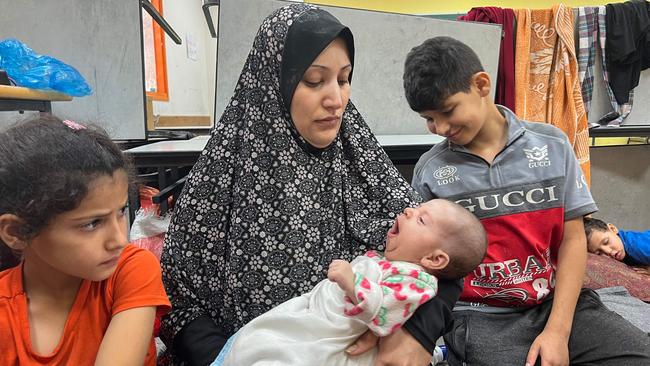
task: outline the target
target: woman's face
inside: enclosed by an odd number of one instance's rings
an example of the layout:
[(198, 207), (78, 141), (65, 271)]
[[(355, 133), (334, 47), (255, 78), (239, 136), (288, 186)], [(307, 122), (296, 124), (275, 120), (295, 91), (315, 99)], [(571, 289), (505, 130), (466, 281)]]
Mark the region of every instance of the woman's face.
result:
[(349, 99), (350, 88), (349, 77), (352, 68), (345, 42), (338, 37), (324, 49), (305, 72), (294, 93), (291, 104), (290, 112), (295, 126), (301, 136), (314, 147), (323, 148), (329, 146), (336, 137), (341, 125), (342, 116)]

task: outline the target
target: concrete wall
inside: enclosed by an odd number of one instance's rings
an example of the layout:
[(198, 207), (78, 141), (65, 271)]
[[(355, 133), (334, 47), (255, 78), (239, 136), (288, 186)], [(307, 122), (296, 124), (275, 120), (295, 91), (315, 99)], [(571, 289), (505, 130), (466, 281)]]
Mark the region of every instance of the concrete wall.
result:
[[(15, 38), (26, 44), (37, 53), (54, 57), (77, 69), (93, 89), (93, 95), (75, 98), (70, 102), (52, 102), (52, 113), (59, 117), (85, 123), (89, 122), (102, 125), (114, 139), (143, 139), (145, 135), (145, 112), (141, 39), (140, 7), (138, 1), (106, 0), (102, 1), (70, 0), (49, 1), (29, 0), (14, 1), (0, 0), (0, 39)], [(13, 112), (0, 112), (0, 127), (26, 116)], [(27, 116), (33, 116), (37, 114), (27, 112)]]
[(622, 229), (635, 230), (650, 230), (650, 145), (632, 145), (628, 146), (602, 147), (591, 148), (592, 176), (592, 192), (600, 211), (593, 216), (613, 223)]

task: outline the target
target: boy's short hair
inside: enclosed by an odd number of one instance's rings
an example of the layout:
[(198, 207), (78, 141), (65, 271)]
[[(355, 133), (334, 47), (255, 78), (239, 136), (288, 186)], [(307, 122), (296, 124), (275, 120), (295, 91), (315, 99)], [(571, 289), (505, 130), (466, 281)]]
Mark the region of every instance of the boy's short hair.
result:
[(608, 224), (603, 221), (599, 219), (587, 217), (583, 217), (584, 224), (584, 228), (587, 239), (589, 239), (590, 236), (594, 230), (600, 231), (603, 232), (607, 232), (609, 229)]
[(459, 92), (469, 92), (471, 84), (471, 79), (473, 75), (484, 70), (479, 58), (469, 46), (451, 37), (440, 36), (428, 39), (410, 51), (406, 58), (403, 79), (403, 83), (407, 100), (411, 109), (417, 112), (429, 110), (438, 110), (442, 108), (445, 101), (448, 97)]

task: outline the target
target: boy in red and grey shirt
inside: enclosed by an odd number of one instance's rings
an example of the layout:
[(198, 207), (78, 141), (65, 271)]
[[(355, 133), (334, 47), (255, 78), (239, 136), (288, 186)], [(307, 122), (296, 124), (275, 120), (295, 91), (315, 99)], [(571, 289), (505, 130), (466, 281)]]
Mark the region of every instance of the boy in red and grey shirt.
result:
[(454, 312), (454, 330), (444, 337), (450, 352), (450, 364), (493, 365), (534, 365), (539, 359), (543, 365), (592, 364), (636, 365), (650, 363), (650, 338), (618, 315), (607, 311), (593, 291), (581, 289), (586, 262), (586, 243), (582, 217), (597, 210), (568, 140), (562, 131), (550, 125), (521, 121), (509, 109), (494, 104), (490, 98), (491, 79), (484, 70), (476, 54), (466, 45), (450, 37), (435, 37), (412, 49), (405, 62), (404, 85), (408, 102), (427, 122), (428, 130), (447, 138), (421, 157), (415, 168), (412, 185), (425, 199), (446, 198), (464, 206), (482, 221), (488, 236), (488, 252), (483, 262), (465, 278), (464, 290)]

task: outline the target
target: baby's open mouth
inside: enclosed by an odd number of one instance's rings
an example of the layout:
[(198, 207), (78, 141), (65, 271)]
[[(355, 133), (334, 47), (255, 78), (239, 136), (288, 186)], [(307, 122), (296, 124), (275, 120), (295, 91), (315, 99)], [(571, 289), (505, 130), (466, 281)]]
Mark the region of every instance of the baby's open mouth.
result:
[(399, 217), (398, 217), (391, 228), (388, 233), (389, 236), (393, 236), (398, 234), (399, 232)]

